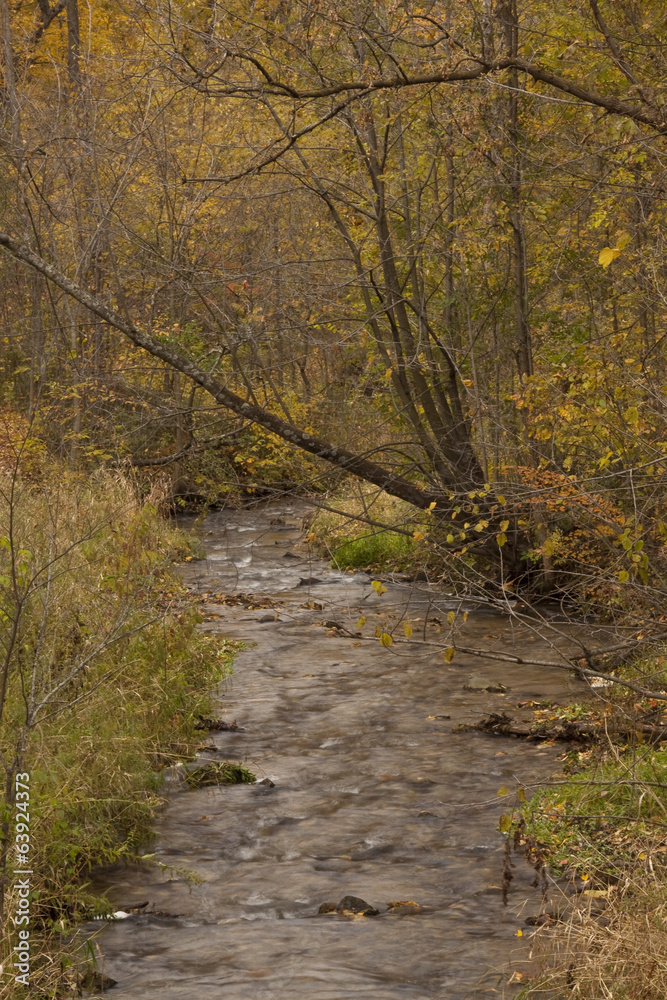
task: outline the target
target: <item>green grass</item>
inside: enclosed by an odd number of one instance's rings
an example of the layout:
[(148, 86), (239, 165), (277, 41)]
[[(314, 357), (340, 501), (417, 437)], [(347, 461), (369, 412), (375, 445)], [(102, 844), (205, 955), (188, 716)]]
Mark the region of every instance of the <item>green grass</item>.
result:
[(633, 750), (615, 751), (615, 758), (587, 766), (585, 770), (560, 779), (557, 787), (543, 787), (523, 808), (527, 834), (545, 854), (550, 866), (556, 871), (567, 869), (607, 878), (628, 868), (644, 850), (647, 841), (663, 837), (667, 828), (667, 750), (641, 745)]
[(384, 531), (350, 539), (338, 545), (332, 551), (332, 565), (342, 569), (369, 568), (395, 568), (402, 565), (414, 549), (414, 543), (405, 535)]

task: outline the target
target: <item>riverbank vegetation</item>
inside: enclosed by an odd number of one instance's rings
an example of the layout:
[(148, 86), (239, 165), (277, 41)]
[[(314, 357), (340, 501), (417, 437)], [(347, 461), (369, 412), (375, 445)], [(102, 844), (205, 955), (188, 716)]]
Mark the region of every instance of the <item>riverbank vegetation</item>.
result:
[(541, 788), (523, 808), (510, 835), (532, 865), (545, 865), (559, 890), (550, 893), (541, 913), (528, 919), (522, 933), (532, 935), (530, 968), (521, 971), (514, 981), (526, 983), (519, 995), (527, 1000), (575, 995), (596, 1000), (600, 997), (618, 996), (634, 1000), (660, 1000), (667, 987), (667, 836), (666, 751), (644, 744), (620, 747), (601, 743), (595, 748), (568, 754), (564, 775), (557, 776), (549, 787)]
[[(558, 998), (573, 994), (586, 998), (618, 996), (634, 1000), (660, 1000), (667, 987), (667, 855), (667, 715), (663, 704), (610, 684), (586, 705), (548, 706), (535, 710), (537, 728), (564, 719), (572, 724), (571, 744), (562, 756), (563, 770), (529, 797), (502, 788), (503, 798), (516, 804), (501, 816), (500, 829), (506, 832), (508, 859), (513, 855), (515, 864), (531, 863), (547, 887), (542, 912), (528, 918), (522, 933), (534, 935), (531, 945), (532, 965), (517, 974), (514, 981), (524, 983), (520, 998)], [(628, 680), (648, 680), (660, 690), (664, 682), (665, 661), (663, 656), (626, 666), (621, 674)]]
[[(603, 620), (609, 641), (553, 655), (584, 679), (631, 690), (644, 715), (667, 700), (659, 663), (665, 639), (667, 579), (665, 340), (665, 137), (667, 133), (667, 23), (663, 0), (565, 0), (447, 0), (334, 4), (326, 0), (192, 3), (94, 0), (83, 17), (78, 0), (1, 2), (0, 201), (0, 403), (7, 428), (30, 427), (19, 481), (26, 541), (1, 553), (11, 561), (3, 635), (23, 671), (23, 647), (11, 638), (20, 576), (48, 564), (51, 543), (67, 572), (48, 583), (55, 646), (41, 638), (40, 589), (21, 612), (40, 684), (58, 685), (43, 663), (47, 647), (73, 669), (72, 688), (119, 668), (115, 690), (126, 690), (117, 651), (154, 638), (143, 651), (156, 670), (160, 620), (150, 623), (175, 535), (158, 544), (154, 497), (177, 509), (301, 491), (324, 506), (311, 526), (313, 546), (340, 566), (418, 575), (524, 620), (551, 641), (554, 627), (543, 602), (557, 602), (561, 620)], [(119, 696), (117, 717), (159, 731), (127, 693)], [(164, 740), (189, 740), (187, 714), (174, 707)], [(458, 649), (457, 616), (440, 637), (446, 659)], [(84, 588), (74, 605), (59, 589), (67, 578)], [(125, 491), (133, 513), (112, 514), (105, 492), (119, 504)], [(174, 612), (166, 619), (180, 636), (192, 623)], [(85, 566), (104, 566), (102, 591)], [(183, 698), (201, 689), (185, 671)], [(161, 757), (152, 742), (139, 772)], [(139, 684), (156, 698), (157, 673)], [(42, 468), (63, 484), (55, 493)]]
[[(29, 437), (15, 445), (26, 471), (5, 465), (0, 474), (0, 614), (2, 622), (1, 726), (0, 755), (4, 791), (1, 866), (3, 927), (16, 909), (17, 846), (15, 776), (29, 774), (29, 828), (30, 909), (34, 949), (41, 943), (31, 969), (29, 996), (75, 995), (78, 982), (71, 949), (62, 943), (75, 923), (107, 911), (109, 905), (92, 894), (86, 882), (92, 869), (120, 861), (136, 860), (150, 841), (151, 823), (163, 799), (163, 768), (192, 754), (202, 735), (195, 730), (196, 716), (209, 710), (214, 686), (230, 669), (232, 645), (196, 629), (201, 617), (174, 574), (173, 563), (192, 557), (191, 538), (171, 526), (159, 512), (160, 496), (141, 498), (134, 482), (122, 474), (103, 471), (84, 477), (53, 462)], [(21, 988), (11, 981), (10, 995), (19, 997)], [(3, 936), (3, 949), (14, 943), (11, 935)]]

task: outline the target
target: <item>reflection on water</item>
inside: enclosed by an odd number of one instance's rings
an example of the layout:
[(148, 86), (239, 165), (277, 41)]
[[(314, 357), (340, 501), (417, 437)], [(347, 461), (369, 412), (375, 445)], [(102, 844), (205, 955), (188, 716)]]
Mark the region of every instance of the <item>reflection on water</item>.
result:
[[(210, 603), (203, 610), (221, 616), (203, 626), (248, 642), (221, 694), (220, 716), (243, 726), (246, 731), (203, 734), (203, 743), (217, 746), (220, 759), (240, 760), (276, 784), (188, 790), (176, 785), (156, 826), (156, 852), (165, 870), (114, 868), (98, 881), (119, 908), (149, 902), (149, 911), (106, 927), (100, 938), (107, 974), (119, 981), (113, 996), (147, 1000), (242, 1000), (348, 1000), (513, 995), (506, 983), (509, 969), (524, 969), (529, 947), (515, 936), (525, 908), (535, 913), (540, 893), (529, 886), (534, 872), (518, 862), (507, 908), (499, 893), (503, 839), (496, 831), (500, 785), (530, 784), (554, 771), (559, 750), (452, 729), (490, 710), (532, 698), (567, 698), (567, 673), (457, 657), (448, 665), (434, 648), (398, 643), (389, 649), (356, 637), (359, 616), (366, 616), (365, 635), (372, 635), (375, 622), (390, 628), (407, 616), (418, 634), (437, 640), (438, 614), (453, 607), (452, 599), (425, 584), (388, 584), (388, 592), (378, 598), (367, 575), (336, 572), (299, 550), (300, 512), (297, 506), (265, 504), (260, 509), (211, 513), (204, 523), (207, 558), (184, 568), (186, 582), (201, 593), (269, 595), (275, 603), (267, 610)], [(540, 652), (539, 642), (485, 611), (471, 611), (464, 633), (467, 644), (513, 648), (531, 639), (531, 656)], [(384, 912), (374, 917), (316, 916), (322, 902), (338, 902), (346, 893), (362, 897)], [(505, 696), (463, 690), (472, 669), (507, 685)], [(387, 902), (417, 901), (422, 912), (386, 912)], [(202, 883), (188, 888), (182, 869), (197, 872)], [(323, 626), (332, 619), (344, 629)]]

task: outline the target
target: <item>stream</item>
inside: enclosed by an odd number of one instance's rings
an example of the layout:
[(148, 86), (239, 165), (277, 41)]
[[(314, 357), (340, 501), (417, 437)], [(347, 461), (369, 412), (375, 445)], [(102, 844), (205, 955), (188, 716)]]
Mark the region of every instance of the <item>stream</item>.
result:
[[(149, 901), (144, 912), (107, 924), (96, 937), (105, 973), (118, 982), (111, 995), (136, 1000), (344, 1000), (361, 997), (377, 1000), (514, 996), (508, 975), (527, 970), (530, 941), (524, 916), (540, 911), (541, 892), (530, 885), (535, 872), (518, 857), (506, 907), (501, 897), (503, 837), (497, 832), (498, 816), (512, 805), (497, 796), (500, 787), (528, 786), (556, 772), (562, 748), (455, 729), (457, 725), (530, 699), (567, 701), (583, 688), (568, 672), (458, 656), (447, 664), (440, 650), (403, 641), (385, 649), (374, 636), (375, 625), (403, 637), (403, 620), (411, 621), (414, 636), (436, 641), (447, 636), (446, 614), (462, 604), (429, 583), (384, 581), (388, 591), (378, 596), (367, 573), (338, 572), (302, 545), (304, 505), (268, 502), (250, 508), (212, 512), (200, 527), (207, 558), (186, 564), (181, 573), (190, 589), (205, 596), (203, 628), (243, 641), (248, 647), (236, 656), (233, 676), (221, 684), (217, 715), (244, 730), (202, 733), (202, 758), (242, 762), (268, 783), (190, 789), (172, 776), (167, 804), (156, 821), (153, 850), (164, 868), (116, 866), (96, 878), (94, 889), (105, 890), (116, 908), (130, 908)], [(554, 658), (543, 640), (499, 615), (472, 605), (461, 639), (471, 646)], [(317, 915), (320, 904), (358, 895), (381, 911), (378, 916)], [(506, 686), (506, 694), (465, 690), (471, 676), (479, 673)], [(197, 872), (201, 884), (190, 885), (183, 871)], [(420, 904), (386, 910), (396, 900)]]

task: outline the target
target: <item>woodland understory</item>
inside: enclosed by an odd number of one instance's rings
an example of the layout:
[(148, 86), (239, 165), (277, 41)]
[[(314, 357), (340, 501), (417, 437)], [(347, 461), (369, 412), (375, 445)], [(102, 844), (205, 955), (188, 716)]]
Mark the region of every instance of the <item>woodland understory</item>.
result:
[[(666, 962), (664, 880), (661, 867), (666, 804), (661, 736), (667, 641), (667, 438), (666, 355), (667, 13), (663, 0), (380, 0), (251, 1), (104, 0), (0, 0), (0, 488), (1, 747), (5, 789), (3, 873), (15, 774), (68, 748), (81, 788), (60, 787), (57, 772), (42, 773), (44, 801), (67, 803), (39, 820), (69, 834), (107, 779), (75, 735), (99, 724), (97, 695), (135, 646), (142, 707), (124, 721), (129, 780), (121, 811), (103, 811), (59, 883), (50, 859), (41, 859), (40, 918), (48, 929), (86, 909), (75, 885), (92, 863), (133, 853), (150, 821), (157, 769), (194, 744), (193, 713), (226, 666), (229, 650), (207, 650), (169, 568), (192, 544), (167, 525), (164, 513), (298, 494), (314, 507), (308, 542), (339, 565), (420, 576), (542, 629), (556, 606), (563, 621), (604, 621), (610, 641), (558, 660), (591, 685), (590, 703), (576, 710), (606, 734), (588, 743), (586, 803), (575, 780), (556, 802), (545, 791), (529, 815), (520, 799), (505, 831), (548, 862), (623, 888), (610, 925), (570, 923), (560, 945), (561, 978), (528, 987), (525, 996), (663, 997)], [(608, 867), (581, 845), (600, 842), (599, 829), (571, 816), (603, 816)], [(455, 615), (440, 643), (446, 660), (461, 648)], [(615, 795), (595, 799), (595, 773), (613, 771)], [(642, 940), (651, 941), (656, 967), (644, 980)], [(159, 671), (179, 676), (167, 703)], [(617, 852), (618, 815), (634, 817)], [(159, 670), (151, 630), (165, 632)], [(576, 826), (578, 850), (557, 854)]]

